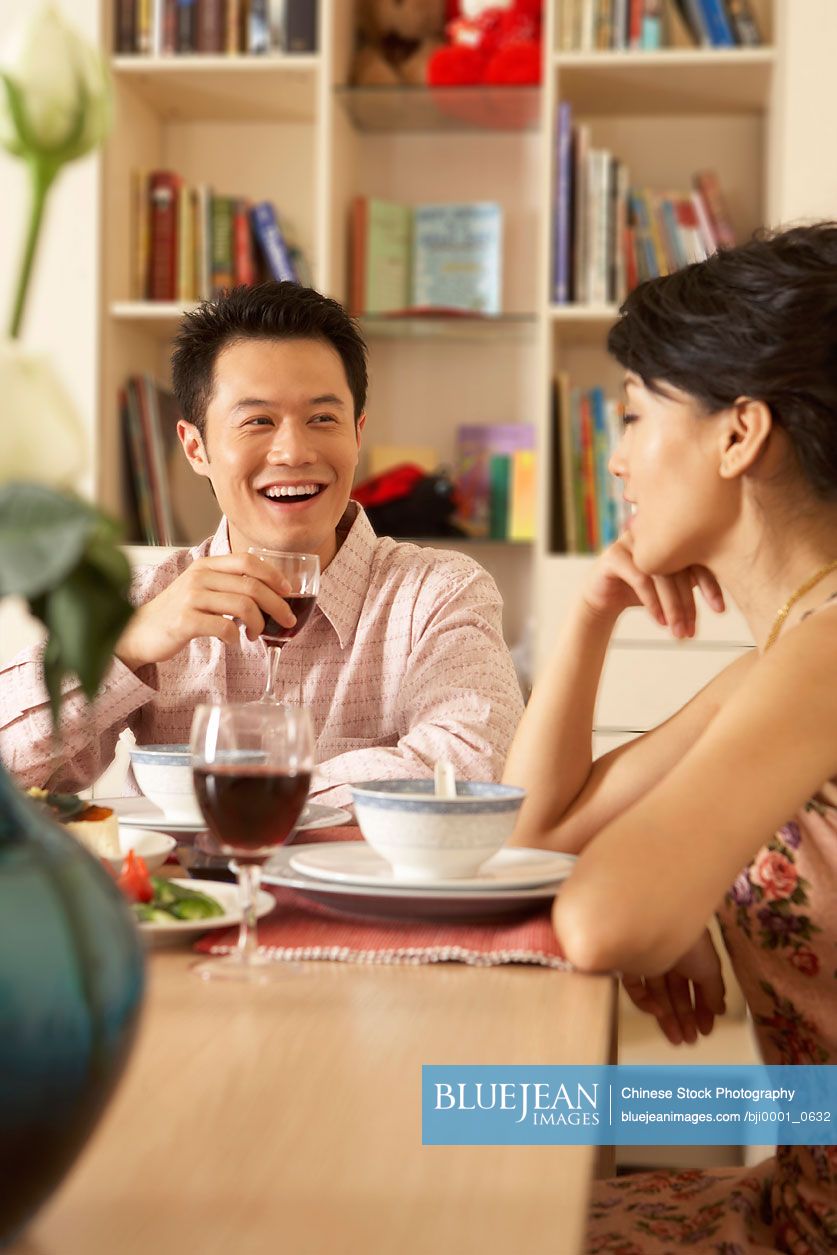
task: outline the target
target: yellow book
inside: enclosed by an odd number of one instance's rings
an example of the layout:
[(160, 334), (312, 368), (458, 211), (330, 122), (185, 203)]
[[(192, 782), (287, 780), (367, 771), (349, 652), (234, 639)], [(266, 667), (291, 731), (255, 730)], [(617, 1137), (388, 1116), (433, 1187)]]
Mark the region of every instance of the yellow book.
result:
[(536, 455), (534, 450), (517, 450), (512, 455), (511, 482), (508, 533), (509, 541), (528, 541), (535, 539), (536, 505)]

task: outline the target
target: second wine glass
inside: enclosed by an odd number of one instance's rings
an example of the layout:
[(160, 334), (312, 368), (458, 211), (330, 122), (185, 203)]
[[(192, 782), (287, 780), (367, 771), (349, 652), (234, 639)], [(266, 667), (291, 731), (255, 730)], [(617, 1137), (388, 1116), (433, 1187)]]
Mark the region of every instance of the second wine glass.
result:
[(277, 622), (275, 618), (265, 614), (265, 622), (261, 637), (265, 646), (267, 658), (267, 672), (265, 689), (259, 701), (263, 703), (274, 703), (283, 701), (279, 691), (279, 666), (282, 647), (304, 627), (313, 612), (319, 590), (320, 570), (319, 557), (315, 554), (288, 552), (250, 546), (248, 552), (274, 567), (291, 586), (291, 591), (283, 597), (297, 618), (292, 628), (287, 628)]

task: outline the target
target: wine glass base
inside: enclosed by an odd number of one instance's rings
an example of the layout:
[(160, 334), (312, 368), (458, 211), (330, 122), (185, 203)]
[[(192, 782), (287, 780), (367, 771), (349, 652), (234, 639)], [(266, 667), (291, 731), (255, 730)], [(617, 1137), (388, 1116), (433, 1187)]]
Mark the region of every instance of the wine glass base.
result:
[(221, 981), (254, 984), (266, 984), (279, 983), (299, 976), (302, 972), (302, 965), (296, 962), (288, 962), (260, 954), (244, 959), (237, 952), (229, 955), (191, 964), (190, 971), (205, 981)]

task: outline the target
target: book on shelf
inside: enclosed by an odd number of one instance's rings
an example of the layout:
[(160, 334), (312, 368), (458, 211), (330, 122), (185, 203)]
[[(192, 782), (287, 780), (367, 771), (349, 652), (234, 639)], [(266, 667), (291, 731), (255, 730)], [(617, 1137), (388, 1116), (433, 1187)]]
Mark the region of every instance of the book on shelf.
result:
[(750, 0), (562, 0), (558, 14), (557, 46), (561, 52), (578, 51), (590, 53), (598, 51), (653, 51), (665, 47), (700, 46), (709, 48), (752, 47), (761, 45), (763, 40)]
[(362, 196), (353, 201), (350, 228), (350, 306), (355, 315), (402, 314), (408, 312), (454, 312), (492, 316), (501, 313), (502, 212), (499, 206), (491, 202), (409, 205)]
[(573, 126), (571, 105), (562, 101), (557, 116), (552, 233), (553, 237), (552, 296), (554, 304), (619, 304), (636, 283), (668, 273), (709, 256), (714, 250), (735, 244), (735, 234), (717, 172), (710, 170), (697, 171), (690, 189), (664, 191), (631, 187), (627, 167), (608, 150), (592, 148), (587, 124)]
[(128, 377), (118, 396), (128, 475), (127, 486), (134, 507), (130, 539), (149, 544), (195, 544), (217, 526), (218, 510), (207, 481), (194, 475), (181, 449), (177, 428), (181, 415), (171, 392), (147, 373)]
[(263, 55), (273, 53), (312, 53), (317, 49), (318, 0), (113, 0), (114, 51), (118, 54), (155, 55)]
[(492, 201), (458, 204), (425, 204), (416, 206), (413, 212), (412, 283), (412, 303), (420, 307), (460, 309), (490, 316), (499, 315), (502, 305), (502, 209)]
[(173, 171), (134, 171), (131, 181), (131, 299), (138, 300), (192, 302), (209, 298), (236, 284), (251, 284), (264, 277), (311, 282), (306, 259), (286, 230), (272, 203), (265, 201), (253, 206), (243, 197), (218, 195), (206, 184), (190, 187)]
[(377, 314), (403, 310), (411, 304), (412, 232), (412, 211), (409, 206), (373, 197), (358, 196), (352, 205), (350, 302), (353, 314)]
[(534, 468), (535, 430), (531, 424), (466, 424), (457, 428), (455, 481), (458, 495), (457, 523), (469, 536), (481, 538), (525, 540), (532, 539), (534, 534)]
[(551, 546), (553, 550), (574, 553), (595, 552), (616, 540), (626, 521), (627, 515), (620, 482), (609, 470), (609, 461), (621, 437), (620, 405), (599, 387), (584, 389), (571, 386), (568, 374), (561, 371), (554, 380), (550, 473), (556, 490), (551, 523)]

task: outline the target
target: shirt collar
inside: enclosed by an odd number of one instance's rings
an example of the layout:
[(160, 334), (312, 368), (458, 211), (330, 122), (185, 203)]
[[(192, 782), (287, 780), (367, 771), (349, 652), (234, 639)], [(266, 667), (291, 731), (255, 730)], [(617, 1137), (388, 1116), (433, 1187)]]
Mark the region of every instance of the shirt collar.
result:
[[(377, 540), (375, 533), (364, 511), (358, 503), (350, 501), (337, 526), (338, 551), (321, 576), (318, 606), (336, 632), (341, 648), (345, 648), (356, 628), (368, 589)], [(227, 519), (223, 516), (209, 544), (208, 556), (223, 556), (231, 553)]]

